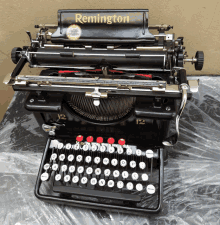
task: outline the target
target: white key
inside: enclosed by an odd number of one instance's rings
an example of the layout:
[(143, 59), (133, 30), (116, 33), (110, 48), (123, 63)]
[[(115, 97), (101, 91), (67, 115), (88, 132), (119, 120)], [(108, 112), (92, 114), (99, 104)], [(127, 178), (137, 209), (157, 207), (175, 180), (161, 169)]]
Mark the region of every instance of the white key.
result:
[(100, 179), (99, 181), (99, 185), (102, 186), (104, 186), (106, 182), (105, 181), (104, 179)]
[(69, 167), (69, 172), (72, 173), (75, 171), (75, 165), (74, 167), (73, 165)]
[(73, 184), (74, 183), (78, 183), (79, 181), (79, 177), (78, 176), (74, 176), (72, 179)]
[(129, 182), (128, 182), (126, 186), (126, 187), (128, 190), (132, 190), (133, 188), (133, 183)]
[(131, 155), (132, 153), (132, 149), (131, 148), (127, 148), (126, 153), (128, 154), (126, 155)]
[(92, 178), (90, 182), (92, 186), (93, 185), (96, 185), (97, 183), (97, 179), (96, 178)]
[(88, 182), (88, 178), (86, 177), (82, 177), (81, 182), (82, 184), (86, 184)]
[(100, 157), (95, 157), (94, 160), (95, 163), (98, 164), (100, 163)]
[(62, 153), (59, 157), (60, 162), (61, 161), (64, 161), (65, 157), (64, 153), (63, 155)]
[(48, 180), (49, 176), (50, 175), (46, 172), (45, 172), (41, 174), (41, 181), (45, 181)]
[(149, 158), (153, 158), (153, 151), (151, 150), (147, 150), (146, 153), (146, 157)]
[(125, 167), (127, 165), (127, 161), (123, 159), (120, 161), (120, 165), (123, 167)]
[(88, 167), (86, 170), (86, 173), (89, 175), (93, 173), (93, 168), (92, 167)]
[(53, 164), (52, 166), (52, 170), (55, 171), (57, 171), (58, 168), (58, 164)]
[(86, 156), (85, 161), (88, 163), (90, 163), (92, 158), (90, 157), (92, 156)]
[(118, 146), (118, 150), (117, 148), (118, 154), (123, 154), (123, 147), (122, 146)]
[(137, 180), (139, 176), (138, 177), (138, 173), (134, 172), (133, 174), (132, 172), (132, 178), (133, 180)]
[(140, 169), (145, 169), (146, 168), (146, 164), (144, 162), (140, 162), (139, 165)]
[(65, 147), (67, 150), (71, 149), (71, 144), (69, 143), (68, 144), (67, 143)]
[(51, 160), (56, 160), (57, 156), (56, 152), (55, 154), (54, 152), (51, 156)]
[(102, 152), (105, 152), (106, 148), (106, 146), (102, 145), (100, 148), (101, 153)]
[(109, 163), (109, 159), (108, 158), (104, 158), (103, 160), (103, 164), (106, 165), (110, 164)]
[(97, 145), (96, 144), (92, 144), (92, 151), (96, 151), (97, 149)]
[(115, 152), (115, 148), (112, 146), (110, 146), (109, 149), (109, 153), (111, 153), (111, 154)]
[(117, 187), (120, 189), (124, 187), (124, 185), (123, 181), (118, 181), (117, 183)]
[(148, 176), (145, 172), (143, 175), (142, 173), (142, 179), (143, 181), (147, 181), (148, 180)]
[(60, 174), (56, 174), (55, 179), (57, 181), (61, 180), (61, 175)]
[(81, 162), (83, 158), (82, 155), (78, 155), (76, 159), (77, 162)]
[(77, 170), (78, 172), (79, 173), (83, 173), (84, 172), (84, 168), (85, 167), (81, 166), (80, 167), (79, 166)]
[(131, 162), (130, 160), (130, 166), (131, 168), (135, 168), (136, 167), (136, 163), (133, 159)]
[(112, 165), (115, 166), (118, 164), (118, 160), (116, 159), (112, 159), (111, 162)]
[(83, 150), (86, 151), (89, 149), (89, 145), (87, 144), (86, 143), (83, 147)]
[(71, 162), (74, 160), (74, 155), (70, 154), (68, 157), (68, 161)]
[(123, 171), (122, 173), (122, 177), (125, 179), (128, 178), (129, 175), (127, 171)]
[(48, 170), (50, 168), (50, 164), (48, 163), (47, 162), (44, 166), (44, 170)]
[(149, 184), (146, 189), (149, 194), (154, 194), (155, 192), (155, 187), (151, 184)]
[(80, 144), (78, 143), (74, 145), (74, 150), (79, 150), (80, 146)]
[(114, 170), (113, 172), (113, 176), (116, 178), (119, 177), (120, 173), (118, 170)]
[(62, 149), (64, 145), (62, 144), (64, 143), (59, 143), (58, 145), (58, 149)]
[(104, 172), (105, 177), (106, 176), (110, 176), (111, 171), (109, 169), (105, 169)]
[(136, 150), (136, 155), (139, 156), (143, 155), (142, 154), (142, 151), (139, 149)]
[(137, 184), (136, 185), (136, 190), (138, 191), (142, 191), (143, 189), (143, 185), (139, 183)]
[(100, 168), (96, 168), (95, 171), (95, 173), (98, 177), (101, 173), (101, 169)]
[(64, 182), (69, 182), (70, 180), (70, 175), (66, 175), (65, 177), (64, 175)]
[(113, 180), (109, 180), (108, 183), (108, 187), (112, 188), (113, 186), (114, 188), (114, 181)]
[(61, 172), (66, 172), (67, 170), (67, 165), (62, 165), (61, 170), (63, 171)]

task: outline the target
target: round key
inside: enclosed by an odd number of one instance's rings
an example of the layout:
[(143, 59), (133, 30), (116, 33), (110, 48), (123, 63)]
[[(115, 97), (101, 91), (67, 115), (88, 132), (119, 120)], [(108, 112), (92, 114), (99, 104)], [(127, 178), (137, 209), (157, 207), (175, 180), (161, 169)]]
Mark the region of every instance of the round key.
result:
[(143, 189), (143, 185), (139, 183), (137, 184), (136, 185), (136, 190), (138, 191), (142, 191)]
[(57, 156), (56, 152), (55, 154), (54, 152), (51, 156), (51, 160), (56, 160)]
[(127, 165), (127, 161), (123, 159), (120, 161), (120, 165), (123, 167), (125, 167)]
[(146, 189), (149, 194), (154, 194), (155, 192), (155, 187), (151, 184), (149, 184)]
[(75, 171), (75, 165), (74, 167), (73, 165), (69, 167), (69, 172), (72, 173)]
[(101, 169), (100, 168), (96, 168), (95, 171), (95, 173), (98, 177), (101, 173)]
[(127, 155), (131, 155), (132, 153), (132, 149), (131, 148), (127, 148), (126, 153)]
[(97, 145), (96, 144), (92, 144), (92, 151), (96, 151), (97, 149)]
[(86, 156), (85, 161), (88, 163), (90, 163), (92, 159), (91, 156)]
[(113, 180), (109, 180), (107, 185), (109, 185), (107, 186), (111, 188), (114, 187), (114, 181)]
[(56, 181), (60, 181), (61, 179), (61, 175), (60, 174), (56, 174), (55, 179)]
[(88, 140), (86, 141), (90, 143), (93, 142), (93, 137), (92, 136), (88, 136), (86, 140)]
[(101, 152), (105, 152), (106, 148), (106, 146), (102, 145), (101, 147), (100, 145), (100, 150)]
[(101, 137), (97, 137), (96, 142), (100, 144), (103, 143), (103, 138)]
[(63, 171), (61, 172), (66, 172), (67, 170), (67, 165), (62, 165), (61, 170)]
[(86, 184), (88, 182), (88, 178), (86, 177), (82, 177), (81, 182), (82, 184)]
[(146, 168), (146, 164), (144, 162), (140, 162), (139, 165), (140, 169), (145, 169)]
[(108, 158), (104, 158), (103, 160), (103, 164), (106, 165), (110, 164), (109, 163), (109, 159)]
[(83, 147), (83, 150), (86, 151), (89, 149), (89, 145), (87, 144), (86, 143)]
[(64, 145), (62, 144), (64, 143), (59, 143), (58, 145), (58, 149), (62, 149)]
[(111, 154), (115, 152), (115, 148), (112, 146), (110, 146), (109, 149), (109, 153), (111, 153)]
[(46, 163), (43, 168), (45, 169), (43, 170), (48, 170), (50, 168), (50, 164), (48, 163)]
[(71, 149), (71, 144), (69, 143), (68, 144), (67, 143), (65, 147), (67, 150)]
[(100, 179), (98, 183), (99, 183), (99, 186), (104, 186), (106, 182), (105, 181), (104, 179)]
[(94, 160), (95, 163), (98, 164), (99, 164), (101, 160), (100, 157), (95, 157)]
[(114, 138), (110, 137), (111, 138), (108, 138), (107, 142), (110, 144), (114, 144), (115, 141)]
[(128, 190), (132, 190), (133, 188), (133, 183), (129, 182), (128, 182), (126, 186), (126, 187)]
[(119, 177), (120, 173), (118, 170), (114, 170), (113, 172), (113, 176), (116, 178)]
[(123, 147), (121, 146), (119, 146), (117, 150), (118, 152), (118, 154), (123, 154)]
[(143, 181), (147, 181), (148, 180), (148, 176), (145, 172), (143, 175), (142, 173), (142, 179)]
[(78, 135), (76, 138), (76, 141), (81, 142), (83, 141), (83, 136), (82, 135)]
[(122, 173), (122, 177), (125, 179), (128, 178), (129, 175), (127, 171), (123, 171)]
[(105, 169), (104, 172), (105, 177), (106, 176), (110, 176), (111, 171), (109, 169)]
[(78, 167), (77, 171), (79, 172), (77, 173), (81, 173), (80, 174), (84, 172), (84, 168), (85, 167), (82, 166)]
[(66, 175), (65, 177), (64, 175), (64, 182), (69, 182), (70, 180), (70, 175)]
[(123, 181), (118, 181), (117, 183), (117, 187), (120, 189), (121, 189), (125, 186), (124, 185)]
[(88, 167), (86, 170), (86, 173), (89, 175), (93, 173), (93, 168), (92, 167)]
[(79, 181), (79, 177), (78, 176), (74, 176), (72, 179), (73, 184), (74, 183), (78, 183)]
[(60, 162), (61, 161), (64, 161), (65, 157), (64, 153), (63, 155), (62, 153), (59, 157)]
[(136, 151), (136, 155), (139, 156), (143, 155), (142, 154), (142, 151), (138, 149)]
[(45, 181), (48, 180), (49, 176), (50, 175), (46, 172), (45, 172), (41, 174), (41, 181)]
[(91, 185), (96, 185), (97, 183), (97, 179), (96, 178), (92, 178), (90, 181)]
[(52, 170), (55, 171), (57, 171), (58, 168), (58, 164), (53, 164), (52, 166)]
[(111, 163), (113, 166), (117, 166), (118, 162), (118, 160), (117, 159), (113, 159), (112, 158)]
[(147, 150), (146, 153), (146, 157), (149, 158), (153, 158), (153, 151), (151, 150)]
[(68, 157), (68, 161), (71, 162), (74, 160), (74, 155), (70, 154)]
[(83, 158), (82, 155), (78, 155), (76, 158), (77, 163), (78, 162), (81, 162)]
[(139, 176), (138, 177), (138, 173), (134, 172), (133, 174), (132, 172), (132, 178), (133, 180), (137, 180)]
[(74, 150), (79, 150), (80, 146), (78, 143), (74, 145)]
[(130, 160), (130, 166), (131, 168), (135, 168), (136, 167), (136, 163), (133, 159), (131, 162)]
[(122, 146), (125, 145), (125, 139), (121, 138), (120, 140), (119, 138), (118, 144)]

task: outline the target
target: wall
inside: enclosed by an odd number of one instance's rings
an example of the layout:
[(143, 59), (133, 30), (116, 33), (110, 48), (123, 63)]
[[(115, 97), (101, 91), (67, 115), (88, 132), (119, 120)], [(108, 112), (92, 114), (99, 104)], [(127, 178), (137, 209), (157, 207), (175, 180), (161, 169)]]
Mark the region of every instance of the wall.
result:
[[(189, 56), (194, 56), (197, 50), (203, 50), (205, 55), (205, 62), (203, 71), (195, 71), (191, 64), (186, 64), (185, 68), (187, 69), (189, 75), (194, 74), (220, 74), (220, 70), (218, 66), (220, 58), (220, 44), (219, 40), (220, 32), (219, 26), (220, 22), (220, 5), (219, 1), (215, 0), (208, 1), (204, 0), (187, 0), (183, 1), (171, 0), (150, 0), (146, 1), (142, 0), (113, 0), (109, 1), (103, 0), (79, 0), (75, 1), (65, 0), (41, 1), (31, 0), (1, 0), (0, 9), (0, 13), (1, 17), (0, 22), (0, 102), (0, 121), (4, 114), (9, 103), (13, 95), (13, 91), (11, 87), (6, 87), (2, 82), (5, 75), (11, 72), (15, 66), (11, 61), (10, 56), (11, 48), (29, 45), (29, 39), (25, 32), (27, 29), (32, 33), (36, 32), (33, 25), (43, 23), (57, 23), (57, 9), (133, 9), (140, 8), (149, 9), (149, 24), (169, 24), (174, 26), (173, 32), (178, 36), (183, 36), (185, 45)], [(27, 65), (21, 74), (34, 73)]]

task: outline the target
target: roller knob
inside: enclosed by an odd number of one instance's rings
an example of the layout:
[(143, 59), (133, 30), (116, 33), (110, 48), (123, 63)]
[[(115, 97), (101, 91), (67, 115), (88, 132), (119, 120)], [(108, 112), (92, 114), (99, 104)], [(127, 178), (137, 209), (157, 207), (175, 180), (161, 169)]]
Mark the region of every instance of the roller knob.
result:
[(111, 138), (108, 138), (107, 142), (110, 144), (114, 144), (115, 141), (114, 138), (110, 137)]
[(92, 136), (88, 136), (86, 140), (88, 140), (86, 141), (90, 143), (93, 142), (93, 137)]
[(197, 51), (195, 57), (197, 60), (197, 62), (195, 64), (195, 69), (198, 70), (202, 70), (204, 62), (204, 52), (202, 51)]
[(19, 47), (16, 47), (12, 49), (11, 54), (11, 59), (14, 64), (17, 64), (20, 58), (18, 55), (20, 54), (17, 52), (21, 52), (23, 50)]
[(81, 142), (83, 141), (83, 136), (82, 135), (78, 135), (76, 138), (76, 141)]
[(118, 144), (122, 146), (125, 145), (125, 139), (121, 139), (123, 138), (119, 139)]
[(103, 138), (101, 137), (97, 137), (97, 138), (96, 142), (100, 144), (103, 143)]

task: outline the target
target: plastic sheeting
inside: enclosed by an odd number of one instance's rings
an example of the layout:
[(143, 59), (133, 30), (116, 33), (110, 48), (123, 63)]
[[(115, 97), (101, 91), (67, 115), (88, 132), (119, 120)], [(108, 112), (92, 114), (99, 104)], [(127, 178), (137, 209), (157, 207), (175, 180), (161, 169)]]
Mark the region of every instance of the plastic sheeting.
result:
[(92, 210), (46, 203), (39, 200), (34, 196), (34, 187), (43, 150), (46, 143), (46, 135), (38, 125), (32, 113), (26, 111), (23, 106), (25, 98), (25, 93), (15, 93), (14, 97), (6, 113), (0, 126), (0, 224), (14, 224), (18, 225), (29, 224), (91, 224), (117, 224), (136, 225), (140, 224), (145, 225), (152, 224), (163, 225), (170, 224), (174, 225), (191, 224), (200, 224), (211, 225), (220, 224), (220, 87), (220, 77), (200, 77), (200, 86), (199, 93), (194, 94), (192, 100), (188, 102), (180, 121), (180, 134), (179, 141), (175, 147), (170, 148), (169, 153), (168, 165), (165, 167), (164, 176), (164, 203), (163, 210), (158, 214), (147, 214), (144, 216), (138, 216), (119, 213), (114, 213), (106, 211)]

